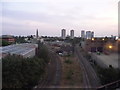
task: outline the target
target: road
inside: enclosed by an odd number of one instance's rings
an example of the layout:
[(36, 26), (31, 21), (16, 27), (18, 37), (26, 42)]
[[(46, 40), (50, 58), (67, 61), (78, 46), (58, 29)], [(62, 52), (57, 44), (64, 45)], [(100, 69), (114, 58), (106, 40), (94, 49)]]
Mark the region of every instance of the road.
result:
[(38, 90), (40, 89), (41, 90), (43, 89), (44, 90), (44, 88), (52, 88), (50, 89), (55, 88), (59, 88), (60, 87), (59, 84), (60, 86), (61, 74), (61, 69), (62, 71), (61, 66), (61, 61), (59, 56), (53, 51), (48, 48), (49, 50), (50, 61), (48, 65), (46, 70), (47, 74), (45, 75), (44, 79), (41, 80), (37, 86), (35, 86), (33, 90), (39, 89)]
[(93, 68), (90, 64), (86, 59), (87, 58), (84, 58), (80, 51), (80, 48), (77, 44), (75, 47), (75, 53), (78, 58), (80, 65), (80, 66), (83, 71), (83, 78), (84, 88), (87, 90), (91, 88), (94, 90), (94, 88), (98, 87), (99, 85), (100, 87), (100, 81), (96, 74), (96, 73)]

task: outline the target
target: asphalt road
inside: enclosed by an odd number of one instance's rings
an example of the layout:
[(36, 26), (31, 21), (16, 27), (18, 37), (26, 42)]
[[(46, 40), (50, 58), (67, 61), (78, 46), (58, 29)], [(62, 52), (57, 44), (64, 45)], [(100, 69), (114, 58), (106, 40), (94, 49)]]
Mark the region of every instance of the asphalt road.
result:
[(80, 51), (80, 47), (78, 46), (79, 45), (75, 46), (75, 53), (77, 56), (79, 60), (80, 66), (83, 71), (83, 75), (84, 87), (86, 90), (89, 90), (91, 87), (93, 90), (96, 89), (99, 85), (100, 87), (100, 82), (98, 77), (97, 76), (96, 72), (95, 71), (88, 61), (88, 60), (85, 59), (87, 58), (84, 58)]

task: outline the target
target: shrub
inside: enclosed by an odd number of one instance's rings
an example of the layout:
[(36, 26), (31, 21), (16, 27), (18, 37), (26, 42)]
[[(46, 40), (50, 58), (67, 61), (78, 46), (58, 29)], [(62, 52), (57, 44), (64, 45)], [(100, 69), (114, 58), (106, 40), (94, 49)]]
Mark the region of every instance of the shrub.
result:
[(99, 67), (98, 70), (99, 75), (101, 82), (103, 85), (109, 83), (113, 82), (120, 79), (119, 75), (120, 71), (117, 69), (115, 69), (111, 67), (104, 69)]
[(44, 72), (45, 65), (44, 65), (45, 63), (43, 59), (40, 59), (36, 57), (30, 58), (23, 58), (19, 56), (11, 55), (13, 56), (8, 56), (2, 59), (3, 73), (2, 71), (3, 76), (2, 80), (3, 88), (20, 88), (31, 87), (35, 85), (36, 85), (41, 76)]

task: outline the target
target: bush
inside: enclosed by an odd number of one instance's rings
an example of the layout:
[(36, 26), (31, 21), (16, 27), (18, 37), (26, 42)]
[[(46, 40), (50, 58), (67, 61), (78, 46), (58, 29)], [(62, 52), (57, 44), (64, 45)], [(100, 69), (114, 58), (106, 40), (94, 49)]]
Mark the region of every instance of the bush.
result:
[(19, 56), (11, 55), (13, 56), (8, 56), (2, 59), (3, 73), (2, 71), (3, 76), (2, 80), (3, 88), (31, 88), (35, 85), (37, 84), (40, 79), (41, 76), (43, 75), (46, 63), (44, 59), (41, 59), (37, 57), (29, 58), (23, 58)]
[(104, 69), (99, 67), (98, 70), (99, 75), (101, 82), (103, 85), (109, 83), (113, 82), (120, 79), (120, 75), (119, 77), (120, 73), (120, 70), (116, 69), (115, 69), (111, 67)]
[(43, 44), (39, 43), (38, 44), (38, 49), (37, 56), (40, 58), (44, 59), (47, 64), (49, 61), (49, 57), (48, 50)]
[(2, 46), (7, 46), (13, 43), (9, 43), (9, 42), (5, 40), (0, 40), (0, 44), (1, 42), (2, 41)]

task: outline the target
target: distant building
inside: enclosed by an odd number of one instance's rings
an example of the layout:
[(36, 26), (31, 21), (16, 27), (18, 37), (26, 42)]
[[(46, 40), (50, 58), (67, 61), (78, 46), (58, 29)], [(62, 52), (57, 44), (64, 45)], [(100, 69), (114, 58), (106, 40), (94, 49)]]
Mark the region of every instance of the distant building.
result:
[(36, 34), (36, 38), (40, 37), (39, 36), (38, 33), (38, 29), (37, 28)]
[(91, 31), (86, 31), (86, 39), (91, 39)]
[(91, 32), (91, 38), (94, 38), (94, 32)]
[(105, 53), (110, 51), (113, 52), (118, 52), (118, 47), (117, 44), (118, 46), (118, 41), (116, 40), (111, 39), (113, 38), (108, 38), (104, 37), (106, 38), (102, 37), (101, 38), (99, 37), (100, 38), (95, 37), (97, 38), (88, 39), (83, 42), (82, 41), (82, 46), (84, 49), (85, 50), (89, 52), (104, 52)]
[(83, 38), (84, 40), (85, 36), (85, 31), (83, 29), (81, 32), (81, 38)]
[(86, 31), (86, 39), (90, 39), (94, 37), (94, 32), (88, 31)]
[(66, 37), (66, 29), (62, 29), (61, 31), (61, 35), (62, 39), (65, 39)]
[(4, 40), (10, 43), (14, 43), (15, 42), (15, 38), (13, 36), (9, 35), (2, 35), (1, 39), (2, 37), (2, 40)]
[(30, 58), (35, 56), (36, 55), (36, 51), (38, 47), (38, 45), (36, 44), (26, 43), (22, 43), (24, 44), (15, 44), (3, 47), (0, 47), (0, 49), (2, 52), (1, 51), (0, 55), (2, 55), (4, 59), (4, 56), (6, 56), (10, 54), (11, 55), (17, 55), (21, 56), (25, 58), (29, 57)]
[(70, 38), (73, 39), (74, 37), (74, 30), (70, 30)]

